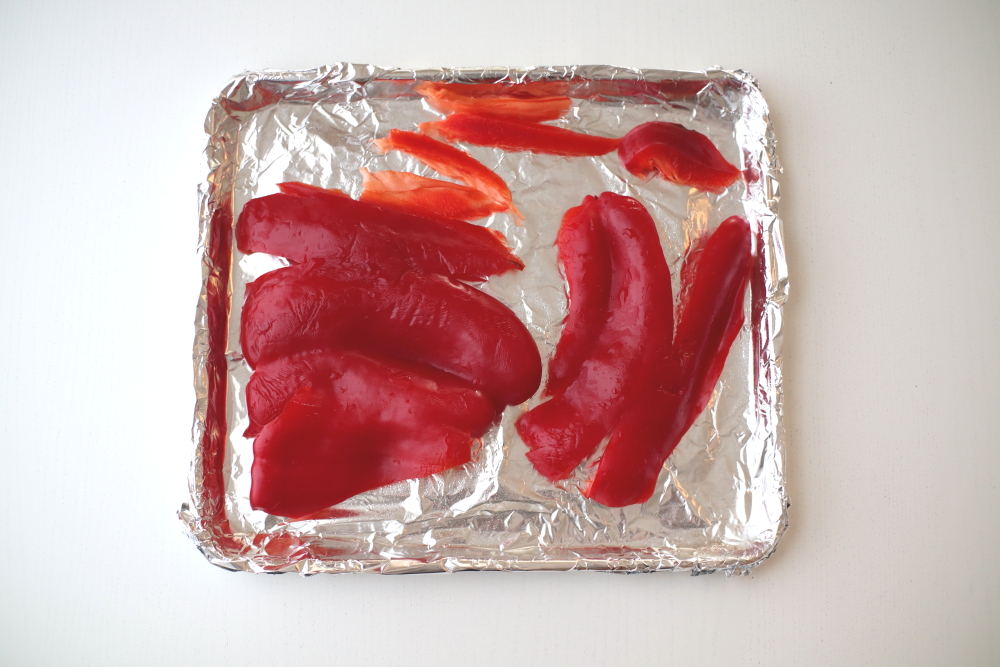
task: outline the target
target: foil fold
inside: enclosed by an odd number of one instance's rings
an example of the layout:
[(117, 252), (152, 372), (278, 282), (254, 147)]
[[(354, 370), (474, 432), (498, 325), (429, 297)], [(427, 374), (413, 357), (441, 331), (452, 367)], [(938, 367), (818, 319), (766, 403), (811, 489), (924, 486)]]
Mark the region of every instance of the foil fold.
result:
[[(770, 556), (787, 526), (788, 500), (784, 488), (781, 383), (782, 308), (789, 289), (778, 211), (780, 167), (766, 104), (753, 78), (743, 71), (680, 72), (595, 66), (405, 70), (342, 63), (314, 70), (250, 72), (234, 79), (214, 102), (206, 120), (208, 179), (199, 192), (203, 285), (196, 311), (194, 358), (196, 400), (190, 497), (179, 513), (189, 535), (210, 562), (233, 571), (318, 573), (359, 571), (405, 573), (471, 570), (603, 570), (621, 572), (672, 570), (744, 574)], [(253, 197), (274, 193), (278, 182), (293, 180), (341, 189), (356, 198), (361, 189), (360, 167), (399, 170), (440, 177), (400, 152), (382, 155), (371, 147), (371, 139), (439, 117), (411, 88), (421, 80), (461, 82), (561, 80), (569, 82), (574, 108), (557, 126), (614, 137), (649, 119), (678, 122), (704, 133), (745, 173), (744, 184), (717, 197), (657, 180), (642, 182), (623, 171), (615, 155), (568, 159), (464, 146), (507, 181), (526, 223), (520, 228), (505, 214), (495, 214), (481, 223), (501, 231), (528, 267), (519, 276), (496, 276), (479, 288), (509, 305), (535, 335), (545, 364), (557, 341), (567, 306), (553, 242), (563, 213), (589, 195), (608, 190), (639, 198), (656, 220), (675, 282), (688, 247), (729, 215), (741, 215), (752, 224), (758, 260), (745, 301), (746, 322), (708, 406), (664, 466), (656, 495), (644, 505), (608, 509), (579, 495), (587, 462), (572, 479), (553, 485), (532, 470), (513, 425), (539, 398), (509, 408), (466, 467), (373, 490), (342, 503), (331, 518), (292, 522), (251, 509), (249, 501), (252, 442), (240, 436), (247, 422), (243, 392), (250, 374), (239, 349), (239, 315), (245, 283), (288, 262), (264, 255), (243, 256), (235, 247), (232, 227), (244, 203)]]

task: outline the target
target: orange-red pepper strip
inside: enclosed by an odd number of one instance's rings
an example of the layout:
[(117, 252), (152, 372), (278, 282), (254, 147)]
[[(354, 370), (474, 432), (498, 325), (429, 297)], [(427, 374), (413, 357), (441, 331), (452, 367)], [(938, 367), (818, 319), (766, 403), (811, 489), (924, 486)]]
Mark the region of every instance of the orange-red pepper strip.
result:
[(621, 139), (584, 134), (557, 127), (512, 119), (490, 118), (462, 113), (455, 113), (442, 120), (420, 124), (421, 130), (430, 136), (439, 137), (452, 142), (460, 141), (476, 145), (493, 147), (515, 152), (522, 151), (571, 157), (603, 155), (617, 149)]
[(452, 219), (469, 221), (487, 217), (493, 212), (506, 210), (506, 206), (498, 203), (478, 189), (446, 181), (428, 178), (407, 172), (388, 171), (370, 172), (362, 167), (364, 189), (360, 197), (360, 201), (381, 206), (387, 206), (418, 215), (434, 215)]
[(431, 138), (423, 134), (393, 129), (386, 138), (375, 140), (375, 145), (384, 152), (399, 150), (413, 156), (429, 167), (445, 176), (456, 179), (483, 192), (510, 211), (517, 218), (524, 219), (512, 204), (512, 198), (509, 187), (498, 175), (464, 151)]
[(572, 107), (572, 101), (569, 97), (561, 96), (520, 98), (512, 96), (493, 96), (471, 97), (447, 88), (420, 85), (413, 89), (425, 96), (432, 108), (443, 113), (461, 112), (491, 117), (513, 118), (531, 122), (536, 122), (559, 119)]

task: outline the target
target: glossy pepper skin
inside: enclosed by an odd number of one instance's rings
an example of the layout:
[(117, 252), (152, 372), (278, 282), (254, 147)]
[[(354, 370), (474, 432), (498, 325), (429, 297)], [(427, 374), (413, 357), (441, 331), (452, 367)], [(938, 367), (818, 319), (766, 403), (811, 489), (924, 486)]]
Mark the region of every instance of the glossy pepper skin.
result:
[(454, 113), (442, 120), (424, 123), (419, 126), (424, 133), (453, 142), (460, 141), (475, 145), (499, 148), (513, 152), (525, 151), (571, 157), (604, 155), (618, 148), (620, 139), (601, 137), (572, 131), (557, 127), (507, 118), (491, 118), (462, 113)]
[(322, 260), (314, 260), (269, 272), (246, 286), (246, 299), (241, 315), (241, 345), (245, 359), (252, 368), (305, 351), (324, 348), (368, 351), (432, 366), (469, 382), (500, 405), (517, 404), (532, 396), (540, 384), (541, 364), (538, 349), (531, 335), (510, 309), (482, 292), (442, 276), (407, 272), (397, 276), (374, 275), (344, 278), (337, 267), (325, 264)]
[(432, 169), (449, 178), (453, 178), (481, 191), (507, 210), (512, 208), (512, 197), (508, 185), (494, 172), (464, 151), (436, 140), (424, 134), (393, 129), (385, 138), (376, 140), (375, 145), (384, 152), (398, 150), (414, 157)]
[(675, 123), (655, 121), (640, 125), (622, 137), (618, 155), (622, 165), (631, 173), (645, 179), (657, 174), (667, 180), (679, 184), (719, 194), (740, 177), (741, 172), (724, 158), (714, 144), (704, 135)]
[(433, 215), (458, 220), (469, 221), (487, 217), (492, 213), (507, 210), (508, 206), (500, 204), (478, 189), (445, 181), (428, 178), (407, 172), (388, 171), (370, 172), (362, 167), (363, 189), (359, 201), (396, 209), (416, 215)]
[(560, 226), (556, 241), (559, 259), (568, 288), (568, 313), (553, 355), (549, 362), (545, 393), (548, 397), (561, 393), (577, 376), (583, 363), (598, 340), (608, 316), (612, 276), (611, 259), (597, 200), (591, 197), (584, 200), (583, 204), (567, 211)]
[(429, 216), (418, 216), (332, 194), (314, 193), (301, 196), (281, 193), (252, 199), (244, 206), (236, 226), (237, 247), (244, 253), (263, 252), (284, 257), (298, 264), (317, 257), (334, 262), (343, 270), (361, 271), (376, 267), (385, 272), (400, 273), (407, 270), (420, 270), (468, 280), (483, 280), (489, 276), (523, 268), (523, 263), (510, 252), (502, 235), (495, 231), (461, 221)]
[(416, 86), (414, 90), (424, 96), (431, 107), (445, 114), (458, 112), (490, 117), (512, 118), (530, 122), (536, 122), (559, 119), (571, 108), (572, 100), (567, 96), (557, 96), (535, 97), (529, 96), (521, 97), (499, 94), (485, 95), (468, 95), (461, 88), (447, 87), (431, 82), (425, 82)]
[[(523, 415), (516, 423), (517, 430), (531, 451), (526, 455), (541, 474), (553, 481), (567, 477), (580, 462), (593, 453), (630, 404), (649, 390), (655, 379), (655, 362), (669, 355), (673, 324), (670, 274), (661, 248), (655, 223), (641, 204), (634, 199), (604, 192), (599, 198), (588, 197), (577, 213), (572, 212), (565, 220), (573, 223), (592, 215), (600, 222), (610, 261), (610, 284), (605, 315), (597, 308), (591, 310), (602, 321), (587, 323), (600, 331), (575, 374), (568, 374), (566, 387), (551, 399)], [(591, 243), (595, 249), (601, 245), (599, 236)]]
[(591, 483), (584, 495), (604, 505), (617, 507), (646, 502), (652, 495), (663, 465), (685, 433), (705, 407), (720, 376), (730, 348), (743, 325), (743, 297), (749, 277), (752, 245), (750, 227), (744, 219), (734, 216), (723, 222), (706, 243), (694, 270), (695, 277), (678, 321), (673, 354), (665, 359), (660, 371), (661, 378), (655, 391), (648, 392), (628, 410), (614, 430)]
[(520, 99), (528, 99), (542, 97), (566, 96), (570, 88), (570, 81), (531, 81), (518, 83), (502, 81), (486, 83), (451, 83), (424, 81), (414, 87), (414, 91), (425, 95), (434, 90), (446, 90), (467, 97), (510, 97)]
[(357, 353), (320, 352), (305, 363), (309, 368), (286, 401), (280, 414), (263, 426), (254, 443), (254, 461), (252, 469), (251, 506), (274, 515), (295, 518), (307, 516), (363, 492), (398, 481), (437, 473), (469, 462), (473, 438), (484, 433), (495, 416), (490, 402), (480, 393), (459, 382), (427, 377), (385, 359), (374, 359)]

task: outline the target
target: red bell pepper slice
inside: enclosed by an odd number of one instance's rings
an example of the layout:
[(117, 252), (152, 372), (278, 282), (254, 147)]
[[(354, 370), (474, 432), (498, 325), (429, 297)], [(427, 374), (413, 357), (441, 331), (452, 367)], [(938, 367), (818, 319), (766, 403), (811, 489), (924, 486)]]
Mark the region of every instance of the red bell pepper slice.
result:
[(274, 515), (295, 518), (308, 516), (358, 494), (402, 480), (422, 477), (468, 463), (474, 438), (484, 432), (494, 418), (492, 405), (482, 394), (457, 381), (432, 380), (393, 363), (356, 354), (323, 352), (312, 359), (312, 371), (286, 402), (280, 415), (265, 425), (255, 441), (250, 499), (252, 507)]
[(706, 243), (695, 268), (696, 275), (678, 322), (673, 354), (661, 367), (661, 380), (656, 390), (645, 394), (629, 409), (615, 428), (592, 481), (584, 495), (602, 504), (614, 507), (646, 502), (652, 495), (663, 464), (706, 405), (721, 374), (730, 348), (743, 325), (743, 298), (751, 266), (751, 232), (747, 221), (735, 216), (723, 222)]
[(251, 368), (298, 353), (319, 348), (370, 351), (432, 366), (470, 382), (500, 405), (517, 404), (529, 398), (540, 386), (541, 364), (538, 349), (530, 333), (510, 309), (486, 294), (445, 277), (407, 272), (399, 276), (378, 275), (343, 277), (338, 268), (313, 259), (306, 263), (270, 271), (246, 286), (246, 300), (241, 315), (241, 343), (244, 356)]
[(554, 353), (549, 362), (545, 394), (551, 396), (562, 392), (577, 375), (600, 335), (607, 320), (612, 279), (611, 259), (597, 201), (593, 198), (587, 198), (582, 205), (568, 210), (563, 219), (556, 240), (559, 258), (567, 285), (568, 313)]
[(276, 194), (253, 199), (244, 206), (236, 227), (237, 246), (244, 253), (263, 252), (287, 258), (297, 264), (315, 258), (322, 258), (335, 263), (344, 270), (370, 271), (373, 266), (385, 273), (398, 273), (412, 269), (452, 276), (467, 280), (483, 280), (489, 276), (523, 268), (523, 263), (511, 253), (502, 234), (496, 231), (460, 221), (423, 215), (418, 216), (331, 194), (313, 193), (305, 189), (306, 196)]
[[(243, 437), (255, 437), (264, 426), (279, 416), (287, 403), (299, 388), (305, 384), (317, 385), (319, 381), (326, 383), (343, 375), (346, 368), (377, 367), (380, 371), (408, 377), (411, 384), (433, 388), (442, 387), (450, 391), (464, 389), (486, 398), (469, 383), (432, 367), (377, 355), (339, 350), (319, 349), (279, 358), (256, 368), (246, 386), (246, 404), (250, 424)], [(484, 434), (492, 419), (491, 415), (480, 415), (467, 427), (472, 435), (477, 438)]]
[(618, 148), (620, 140), (616, 138), (599, 137), (552, 126), (506, 118), (491, 118), (456, 112), (442, 120), (423, 123), (419, 126), (422, 131), (433, 137), (439, 137), (451, 142), (461, 141), (475, 145), (494, 147), (513, 152), (523, 151), (572, 157), (577, 156), (597, 156), (606, 154)]
[(668, 355), (673, 327), (670, 273), (663, 254), (655, 224), (645, 208), (635, 199), (604, 192), (599, 198), (587, 197), (579, 214), (566, 218), (573, 223), (579, 215), (595, 214), (601, 223), (610, 258), (611, 282), (606, 316), (589, 326), (600, 326), (600, 334), (581, 365), (578, 373), (561, 393), (522, 416), (516, 423), (517, 430), (531, 451), (527, 455), (538, 471), (552, 481), (567, 477), (582, 460), (594, 452), (631, 402), (649, 390), (654, 379), (655, 361)]
[(285, 194), (304, 197), (328, 195), (336, 196), (351, 199), (349, 195), (341, 190), (333, 188), (324, 188), (299, 182), (284, 182), (277, 185), (280, 192)]
[(505, 209), (510, 208), (515, 215), (520, 216), (513, 207), (511, 193), (508, 186), (498, 175), (464, 151), (436, 140), (423, 134), (393, 129), (386, 138), (375, 140), (375, 145), (384, 152), (399, 150), (413, 156), (432, 169), (447, 177), (458, 180), (485, 193)]
[(435, 215), (453, 219), (469, 221), (486, 217), (492, 213), (507, 210), (507, 206), (500, 204), (478, 189), (445, 181), (428, 178), (407, 172), (386, 171), (372, 172), (361, 168), (364, 189), (359, 201), (393, 208), (417, 215)]
[(629, 132), (622, 138), (618, 153), (621, 164), (631, 173), (645, 179), (657, 173), (665, 179), (678, 184), (720, 194), (741, 175), (741, 171), (725, 160), (714, 144), (704, 135), (675, 123), (654, 121), (640, 125)]
[(518, 83), (510, 82), (470, 83), (450, 83), (425, 81), (414, 87), (415, 91), (422, 94), (435, 90), (446, 90), (467, 97), (511, 97), (519, 99), (527, 99), (543, 97), (566, 96), (570, 88), (570, 81), (534, 81)]
[(490, 117), (513, 118), (531, 122), (536, 122), (559, 119), (572, 107), (572, 100), (565, 96), (535, 97), (517, 97), (510, 95), (468, 96), (462, 90), (429, 82), (424, 82), (413, 89), (426, 98), (431, 107), (443, 113), (461, 112)]

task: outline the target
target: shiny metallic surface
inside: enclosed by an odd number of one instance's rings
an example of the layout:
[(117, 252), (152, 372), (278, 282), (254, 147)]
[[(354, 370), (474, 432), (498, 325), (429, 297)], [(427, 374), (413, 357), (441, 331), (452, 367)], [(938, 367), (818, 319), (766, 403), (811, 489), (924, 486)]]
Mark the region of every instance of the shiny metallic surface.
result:
[[(397, 70), (344, 64), (301, 72), (258, 71), (236, 78), (215, 101), (207, 119), (209, 175), (200, 200), (205, 283), (197, 311), (194, 356), (197, 399), (190, 501), (179, 512), (193, 540), (212, 563), (233, 570), (303, 573), (366, 571), (397, 573), (472, 570), (609, 570), (625, 572), (664, 570), (742, 574), (769, 557), (787, 526), (788, 501), (784, 489), (780, 359), (783, 304), (788, 293), (787, 272), (777, 211), (779, 166), (766, 104), (752, 77), (741, 71), (676, 72), (599, 66), (510, 69)], [(584, 498), (579, 492), (600, 450), (569, 479), (554, 485), (534, 471), (513, 425), (517, 418), (540, 401), (540, 394), (524, 404), (509, 407), (466, 466), (422, 479), (402, 482), (361, 494), (337, 506), (329, 518), (290, 522), (252, 509), (249, 502), (253, 443), (241, 435), (248, 424), (243, 393), (251, 372), (240, 355), (239, 320), (245, 284), (287, 261), (264, 255), (243, 256), (235, 247), (231, 225), (248, 199), (277, 192), (278, 182), (297, 181), (341, 189), (357, 198), (361, 190), (360, 168), (400, 170), (441, 177), (403, 153), (380, 154), (371, 140), (441, 116), (411, 90), (418, 80), (470, 81), (570, 80), (573, 109), (554, 125), (602, 136), (620, 136), (647, 120), (677, 122), (706, 134), (745, 177), (718, 196), (658, 180), (642, 181), (622, 169), (615, 152), (597, 158), (570, 158), (461, 146), (505, 179), (525, 220), (521, 227), (506, 213), (478, 222), (502, 231), (527, 269), (494, 278), (479, 287), (509, 305), (533, 333), (546, 363), (558, 340), (567, 304), (553, 240), (564, 212), (590, 194), (611, 191), (638, 198), (656, 219), (677, 292), (679, 269), (690, 246), (732, 214), (746, 217), (754, 229), (758, 259), (744, 303), (746, 319), (708, 406), (664, 465), (655, 495), (643, 505), (611, 509)]]

